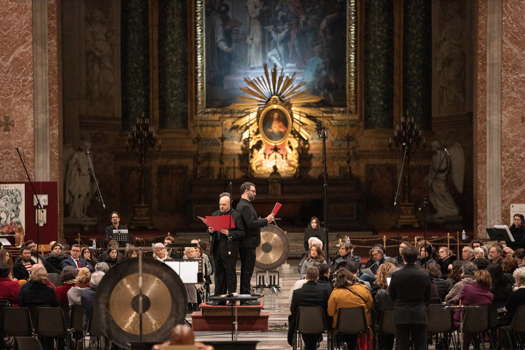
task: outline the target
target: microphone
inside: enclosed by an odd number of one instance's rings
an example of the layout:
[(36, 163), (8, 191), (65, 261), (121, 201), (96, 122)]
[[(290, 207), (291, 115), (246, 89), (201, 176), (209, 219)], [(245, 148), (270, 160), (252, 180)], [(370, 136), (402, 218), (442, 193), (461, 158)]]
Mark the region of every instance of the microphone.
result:
[(443, 147), (444, 152), (448, 154), (447, 155), (449, 154), (448, 149), (445, 147)]

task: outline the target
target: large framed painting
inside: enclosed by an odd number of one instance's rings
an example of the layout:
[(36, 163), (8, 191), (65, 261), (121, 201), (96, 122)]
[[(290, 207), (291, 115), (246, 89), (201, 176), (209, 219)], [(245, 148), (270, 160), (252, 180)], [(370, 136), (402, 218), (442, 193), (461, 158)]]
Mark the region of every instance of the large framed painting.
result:
[(287, 75), (295, 75), (298, 82), (304, 82), (311, 95), (323, 97), (319, 106), (350, 114), (357, 114), (358, 74), (358, 0), (195, 0), (195, 23), (196, 105), (199, 113), (229, 111), (228, 106), (234, 104), (241, 93), (240, 88), (245, 84), (244, 79), (261, 76), (264, 72), (263, 65), (275, 66)]
[(5, 234), (11, 234), (15, 232), (18, 226), (25, 228), (26, 223), (25, 220), (25, 184), (0, 184), (0, 233)]

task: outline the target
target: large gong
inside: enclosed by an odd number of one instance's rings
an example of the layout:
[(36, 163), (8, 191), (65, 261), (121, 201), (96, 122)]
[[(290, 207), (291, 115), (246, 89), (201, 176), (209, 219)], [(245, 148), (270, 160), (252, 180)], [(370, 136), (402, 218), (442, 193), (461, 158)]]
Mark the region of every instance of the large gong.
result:
[[(94, 322), (98, 322), (97, 327), (118, 346), (126, 348), (132, 343), (138, 343), (140, 338), (139, 287), (138, 259), (134, 258), (116, 265), (104, 277), (97, 290), (94, 314)], [(168, 338), (170, 330), (176, 325), (184, 321), (187, 302), (187, 297), (184, 285), (179, 276), (167, 265), (149, 258), (143, 258), (143, 275), (142, 302), (143, 306), (142, 323), (142, 342), (152, 342), (161, 343)]]
[(288, 238), (286, 232), (277, 226), (275, 225), (267, 225), (261, 229), (261, 240), (260, 244), (256, 249), (256, 267), (263, 270), (269, 270), (277, 268), (285, 262), (288, 256), (289, 246)]

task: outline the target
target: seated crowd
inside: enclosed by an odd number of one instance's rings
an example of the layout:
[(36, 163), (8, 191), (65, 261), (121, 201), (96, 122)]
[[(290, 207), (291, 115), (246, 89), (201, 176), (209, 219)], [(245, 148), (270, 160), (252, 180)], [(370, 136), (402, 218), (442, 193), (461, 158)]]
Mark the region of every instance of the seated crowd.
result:
[[(417, 349), (427, 349), (426, 314), (428, 305), (434, 304), (454, 306), (488, 306), (493, 310), (496, 324), (508, 330), (502, 342), (510, 347), (509, 326), (520, 305), (525, 305), (525, 249), (521, 248), (514, 250), (503, 243), (486, 244), (476, 240), (461, 249), (461, 257), (456, 257), (447, 246), (435, 247), (427, 241), (419, 241), (415, 248), (408, 242), (400, 242), (398, 257), (387, 257), (382, 246), (377, 245), (371, 249), (368, 261), (363, 261), (356, 255), (349, 240), (339, 242), (337, 255), (327, 262), (322, 253), (323, 242), (319, 238), (309, 237), (307, 255), (300, 264), (301, 280), (297, 281), (292, 289), (288, 341), (292, 345), (296, 338), (300, 306), (322, 306), (330, 328), (337, 328), (338, 309), (362, 306), (369, 332), (362, 339), (350, 336), (337, 336), (335, 342), (346, 344), (349, 349), (361, 348), (357, 342), (376, 340), (378, 349), (393, 349), (395, 338), (400, 349), (408, 349), (410, 343)], [(381, 331), (382, 318), (388, 312), (392, 312), (395, 326), (395, 336)], [(317, 349), (323, 334), (301, 334), (306, 349)], [(460, 326), (460, 307), (451, 307), (453, 328)], [(463, 348), (468, 349), (474, 335), (464, 331)]]

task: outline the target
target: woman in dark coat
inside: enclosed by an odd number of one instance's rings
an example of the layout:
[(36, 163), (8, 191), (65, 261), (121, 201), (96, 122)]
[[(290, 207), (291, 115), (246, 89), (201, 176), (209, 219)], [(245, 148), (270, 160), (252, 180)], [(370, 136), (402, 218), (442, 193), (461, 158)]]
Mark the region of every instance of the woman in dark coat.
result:
[(320, 226), (320, 222), (318, 218), (314, 216), (314, 217), (311, 218), (310, 222), (306, 228), (305, 230), (304, 237), (304, 248), (305, 252), (309, 252), (308, 240), (312, 237), (316, 237), (320, 239), (323, 243), (323, 244), (327, 243), (324, 241), (325, 237), (325, 230)]
[(55, 307), (59, 306), (55, 292), (48, 284), (48, 273), (42, 265), (41, 267), (37, 267), (32, 270), (29, 280), (20, 290), (20, 306), (28, 307), (47, 306)]

